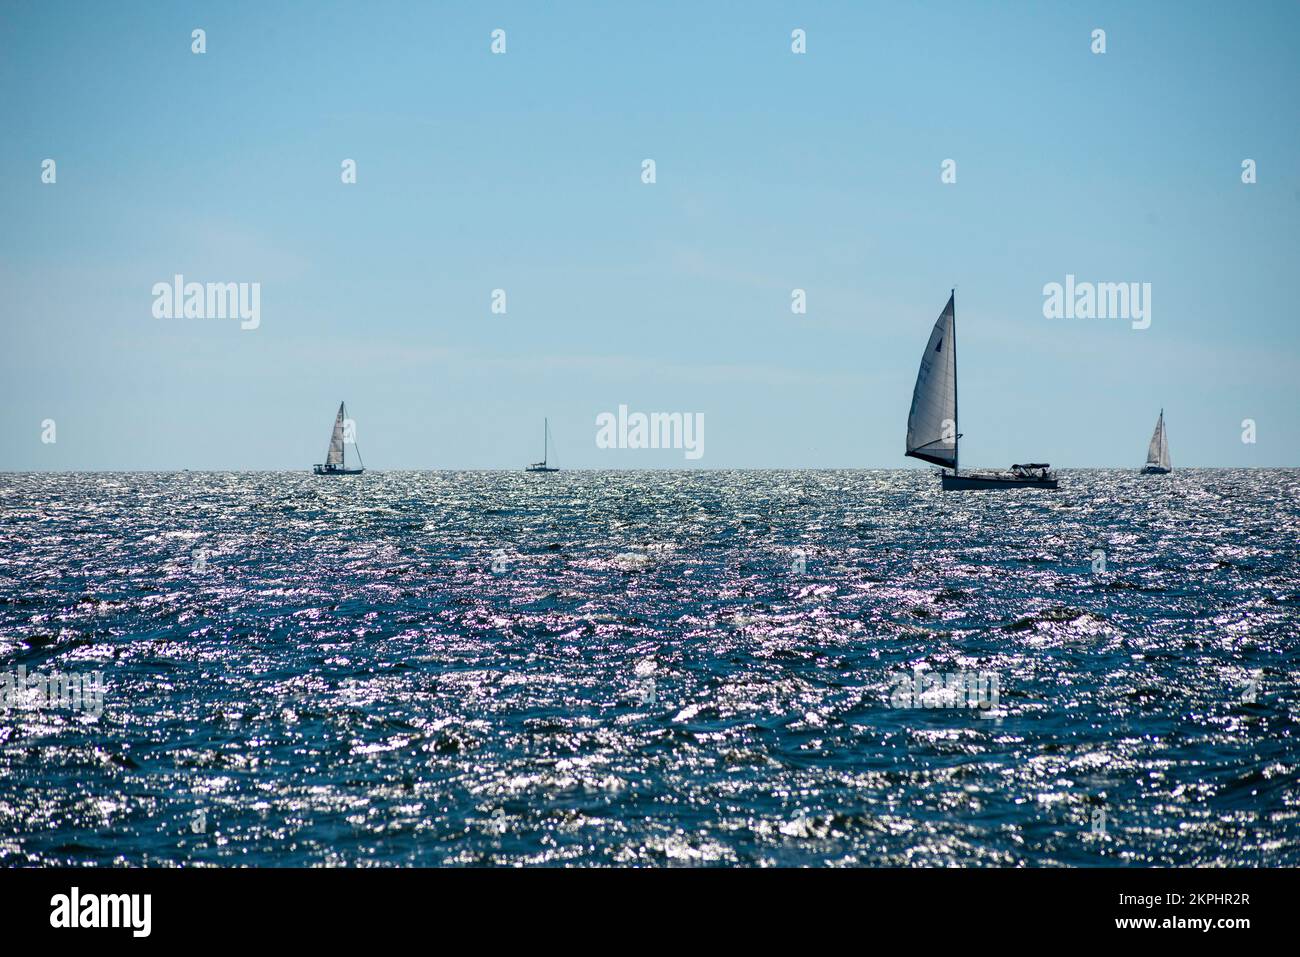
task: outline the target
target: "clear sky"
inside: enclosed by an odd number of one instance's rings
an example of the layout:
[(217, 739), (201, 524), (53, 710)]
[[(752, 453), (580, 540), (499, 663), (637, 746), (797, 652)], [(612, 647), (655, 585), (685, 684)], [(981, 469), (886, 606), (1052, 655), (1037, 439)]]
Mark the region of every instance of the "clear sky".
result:
[[(299, 469), (322, 460), (336, 404), (345, 398), (370, 468), (515, 468), (539, 457), (543, 415), (550, 418), (559, 465), (571, 467), (922, 467), (901, 455), (913, 380), (930, 327), (956, 284), (963, 464), (1140, 465), (1159, 408), (1165, 407), (1174, 466), (1300, 465), (1300, 339), (1294, 305), (1300, 239), (1300, 3), (946, 3), (4, 3), (0, 15), (0, 469)], [(623, 404), (635, 411), (704, 412), (706, 454), (598, 449), (595, 416)], [(152, 287), (180, 272), (190, 281), (261, 283), (261, 323), (154, 318)], [(1078, 280), (1152, 283), (1151, 324), (1043, 317), (1044, 283)], [(793, 288), (807, 290), (807, 315), (791, 314)], [(807, 30), (807, 54), (791, 53), (792, 29)], [(192, 29), (206, 29), (207, 53), (191, 53)], [(493, 28), (506, 30), (506, 54), (489, 51)], [(506, 290), (507, 314), (489, 311), (494, 288)], [(341, 183), (343, 159), (357, 161), (357, 184)], [(1257, 161), (1257, 184), (1240, 182), (1245, 158)], [(1244, 418), (1256, 420), (1257, 443), (1240, 441)], [(956, 160), (957, 183), (941, 183), (943, 160)], [(1106, 53), (1091, 53), (1093, 29), (1106, 30)], [(40, 182), (44, 159), (56, 160), (57, 182)], [(641, 182), (645, 158), (656, 160), (656, 184)], [(41, 442), (44, 419), (55, 420), (57, 442)]]

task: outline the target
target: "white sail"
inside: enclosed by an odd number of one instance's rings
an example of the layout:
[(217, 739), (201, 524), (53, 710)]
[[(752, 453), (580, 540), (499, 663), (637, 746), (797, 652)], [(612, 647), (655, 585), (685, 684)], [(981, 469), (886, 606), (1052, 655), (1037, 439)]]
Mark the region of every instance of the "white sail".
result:
[(342, 466), (344, 461), (344, 421), (345, 415), (344, 404), (341, 402), (332, 431), (325, 464), (329, 466)]
[(1166, 470), (1171, 469), (1171, 463), (1166, 432), (1162, 410), (1159, 417), (1148, 448), (1147, 459), (1147, 466), (1156, 466)]
[(951, 297), (935, 324), (920, 365), (908, 420), (906, 454), (948, 468), (957, 468), (957, 411), (955, 337), (955, 299)]

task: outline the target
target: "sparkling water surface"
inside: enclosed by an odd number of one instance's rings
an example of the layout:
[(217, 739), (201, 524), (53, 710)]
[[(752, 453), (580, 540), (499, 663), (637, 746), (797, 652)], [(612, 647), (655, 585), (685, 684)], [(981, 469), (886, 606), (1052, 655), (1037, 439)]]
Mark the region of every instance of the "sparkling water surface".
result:
[[(934, 475), (918, 471), (379, 473), (332, 479), (297, 473), (0, 474), (0, 670), (105, 675), (103, 714), (54, 708), (0, 709), (0, 865), (1300, 865), (1297, 674), (1300, 600), (1300, 470), (1180, 470), (1159, 478), (1118, 470), (1064, 471), (1061, 492), (941, 493)], [(893, 692), (920, 664), (929, 673), (982, 672), (997, 678), (998, 707), (897, 707)]]

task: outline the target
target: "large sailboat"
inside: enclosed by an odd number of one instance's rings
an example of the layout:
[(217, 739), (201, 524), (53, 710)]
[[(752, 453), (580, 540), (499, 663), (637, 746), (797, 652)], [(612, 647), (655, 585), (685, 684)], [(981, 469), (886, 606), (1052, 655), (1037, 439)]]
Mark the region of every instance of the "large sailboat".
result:
[(548, 465), (549, 451), (549, 425), (548, 420), (544, 418), (544, 453), (542, 461), (530, 464), (526, 469), (527, 472), (559, 472), (559, 467), (552, 467)]
[(1146, 462), (1141, 474), (1169, 474), (1172, 470), (1167, 437), (1163, 415), (1163, 409), (1161, 409), (1148, 449)]
[(992, 490), (1022, 488), (1056, 489), (1059, 482), (1047, 463), (1016, 464), (1006, 471), (960, 473), (959, 468), (958, 441), (962, 436), (957, 430), (957, 375), (955, 321), (955, 289), (934, 326), (918, 371), (908, 422), (905, 454), (942, 467), (941, 485), (944, 490)]
[(332, 430), (325, 463), (313, 465), (314, 474), (337, 476), (363, 474), (364, 468), (356, 442), (352, 442), (359, 465), (354, 468), (347, 468), (345, 456), (345, 428), (346, 412), (345, 405), (341, 401)]

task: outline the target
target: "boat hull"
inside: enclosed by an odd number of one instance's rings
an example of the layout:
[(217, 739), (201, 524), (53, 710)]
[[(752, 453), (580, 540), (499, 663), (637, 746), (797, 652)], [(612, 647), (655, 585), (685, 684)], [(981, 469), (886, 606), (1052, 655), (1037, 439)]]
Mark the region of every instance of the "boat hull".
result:
[(526, 468), (526, 472), (536, 472), (551, 473), (560, 471), (560, 469), (555, 467), (543, 467), (531, 466)]
[(314, 468), (314, 474), (321, 476), (344, 476), (359, 475), (364, 472), (364, 468), (357, 468), (353, 469), (347, 468), (326, 468), (317, 464)]
[(1152, 465), (1148, 465), (1141, 470), (1141, 474), (1146, 475), (1160, 475), (1169, 474), (1173, 469)]
[(1058, 489), (1058, 480), (1054, 478), (1041, 478), (1019, 477), (1011, 475), (981, 475), (977, 474), (959, 475), (950, 474), (945, 472), (942, 476), (942, 489), (946, 491), (975, 490), (1006, 490), (1020, 488), (1045, 489), (1052, 490)]

